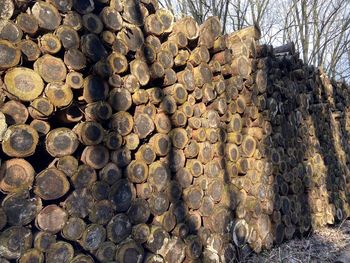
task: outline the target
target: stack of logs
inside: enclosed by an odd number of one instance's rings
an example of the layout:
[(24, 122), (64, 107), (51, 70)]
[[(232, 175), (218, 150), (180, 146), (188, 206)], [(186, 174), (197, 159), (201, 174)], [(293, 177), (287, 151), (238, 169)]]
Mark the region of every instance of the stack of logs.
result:
[(242, 248), (247, 241), (256, 252), (295, 237), (300, 237), (307, 234), (313, 229), (343, 221), (350, 216), (349, 197), (350, 167), (349, 160), (350, 113), (349, 86), (328, 79), (323, 70), (304, 64), (296, 51), (292, 42), (283, 46), (275, 48), (265, 45), (256, 46), (252, 63), (252, 76), (255, 82), (251, 89), (247, 85), (249, 78), (244, 81), (243, 88), (250, 89), (249, 95), (245, 97), (245, 108), (242, 115), (243, 125), (242, 134), (248, 134), (255, 138), (257, 147), (253, 156), (253, 165), (243, 173), (239, 170), (231, 181), (236, 188), (236, 194), (235, 224), (233, 235), (234, 242)]
[(200, 26), (189, 16), (175, 22), (172, 13), (159, 7), (156, 0), (52, 0), (40, 1), (2, 0), (0, 4), (0, 62), (1, 78), (0, 137), (1, 141), (0, 198), (0, 261), (37, 262), (171, 262), (233, 262), (248, 245), (256, 252), (297, 235), (303, 235), (313, 228), (348, 217), (349, 212), (346, 188), (348, 182), (347, 133), (350, 129), (350, 103), (347, 87), (328, 80), (324, 73), (302, 63), (291, 44), (276, 48), (256, 43), (260, 36), (259, 28), (249, 27), (229, 35), (221, 35), (222, 28), (217, 17), (210, 17)]

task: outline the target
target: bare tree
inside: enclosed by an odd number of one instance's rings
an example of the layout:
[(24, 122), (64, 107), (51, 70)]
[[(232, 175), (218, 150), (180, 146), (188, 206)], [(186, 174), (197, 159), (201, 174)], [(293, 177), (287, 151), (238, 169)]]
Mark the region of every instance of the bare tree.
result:
[(344, 69), (349, 68), (344, 59), (347, 55), (347, 48), (350, 43), (350, 2), (347, 0), (337, 0), (333, 1), (321, 0), (292, 0), (285, 13), (285, 20), (282, 29), (285, 41), (293, 41), (302, 55), (303, 60), (308, 63), (312, 63), (316, 66), (322, 66), (331, 77), (336, 77), (343, 78), (345, 73)]
[(350, 43), (350, 0), (282, 0), (278, 1), (262, 0), (237, 0), (233, 1), (227, 0), (161, 0), (161, 4), (170, 9), (179, 17), (190, 15), (200, 24), (209, 16), (218, 16), (222, 23), (223, 27), (222, 32), (227, 33), (241, 29), (249, 25), (257, 25), (261, 28), (262, 36), (261, 43), (280, 45), (290, 42), (294, 42), (304, 61), (308, 63), (323, 67), (330, 76), (341, 79), (350, 79), (350, 53), (349, 49)]

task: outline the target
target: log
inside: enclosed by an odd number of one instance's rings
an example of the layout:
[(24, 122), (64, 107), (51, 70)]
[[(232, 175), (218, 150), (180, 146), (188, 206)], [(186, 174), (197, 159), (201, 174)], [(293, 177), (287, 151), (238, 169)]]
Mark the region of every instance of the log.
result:
[(54, 200), (60, 198), (68, 192), (70, 185), (64, 173), (56, 168), (48, 168), (38, 174), (35, 178), (34, 193), (44, 200)]
[(191, 70), (185, 69), (185, 70), (178, 72), (177, 75), (178, 82), (183, 85), (186, 89), (188, 91), (193, 91), (195, 88), (195, 83), (194, 76)]
[(150, 235), (145, 245), (147, 249), (153, 253), (155, 253), (161, 249), (165, 244), (166, 246), (167, 240), (165, 239), (169, 239), (169, 234), (159, 226), (152, 226), (151, 228)]
[(111, 186), (111, 190), (109, 196), (109, 200), (111, 200), (113, 205), (118, 212), (123, 212), (128, 210), (131, 204), (131, 201), (135, 195), (135, 190), (132, 185), (131, 185), (124, 179), (120, 179), (122, 180), (119, 180)]
[[(61, 24), (69, 26), (78, 31), (82, 28), (82, 21), (81, 17), (79, 13), (74, 11), (68, 11), (63, 19), (63, 23)], [(88, 5), (90, 4), (89, 2)]]
[(55, 30), (60, 25), (61, 21), (61, 17), (57, 9), (57, 8), (50, 4), (45, 2), (38, 2), (34, 4), (34, 5), (31, 9), (31, 13), (35, 16), (38, 22), (39, 27), (46, 30)]
[(34, 262), (32, 261), (39, 262), (44, 262), (44, 254), (41, 252), (35, 249), (30, 249), (22, 254), (19, 260), (19, 262), (23, 263), (30, 262)]
[(109, 7), (104, 7), (101, 12), (100, 15), (102, 21), (106, 28), (107, 28), (113, 32), (118, 31), (122, 28), (122, 18), (120, 14), (116, 9), (111, 6)]
[(11, 68), (19, 64), (21, 56), (21, 50), (17, 48), (10, 42), (6, 40), (2, 39), (1, 41), (0, 39), (0, 51), (2, 55), (1, 58), (0, 62), (1, 64), (0, 69), (6, 69)]
[(180, 105), (186, 102), (188, 94), (187, 91), (183, 85), (179, 84), (174, 84), (174, 85), (167, 87), (163, 90), (164, 94), (167, 95), (171, 95), (174, 99), (177, 104)]
[[(93, 196), (95, 200), (100, 201), (108, 198), (109, 190), (110, 192), (110, 187), (108, 183), (106, 182), (101, 181), (97, 181), (93, 183), (91, 187), (91, 193)], [(101, 206), (95, 206), (99, 208)], [(103, 205), (102, 206), (103, 208)]]
[(34, 66), (35, 71), (47, 82), (57, 82), (64, 81), (66, 77), (67, 71), (66, 73), (66, 68), (63, 62), (60, 58), (53, 57), (52, 55), (46, 54), (35, 61)]
[(243, 137), (242, 146), (241, 144), (242, 149), (242, 153), (243, 152), (245, 156), (250, 157), (252, 157), (253, 156), (256, 149), (256, 141), (252, 136), (248, 135), (247, 135)]
[(204, 83), (210, 83), (212, 79), (213, 76), (209, 66), (205, 63), (201, 63), (201, 64), (193, 69), (193, 72), (196, 86), (200, 87), (204, 85)]
[(110, 157), (113, 162), (117, 163), (119, 167), (126, 167), (131, 161), (131, 151), (125, 147), (123, 148), (115, 150), (117, 151), (112, 152)]
[(202, 244), (198, 237), (194, 235), (191, 235), (185, 239), (186, 249), (185, 247), (186, 255), (189, 259), (197, 259), (201, 256), (202, 250)]
[(86, 223), (80, 218), (74, 217), (70, 217), (65, 225), (62, 230), (61, 233), (64, 238), (68, 240), (75, 241), (79, 240), (82, 236), (86, 228)]
[(106, 237), (106, 230), (102, 225), (94, 224), (89, 224), (91, 225), (87, 226), (80, 240), (79, 239), (79, 243), (85, 250), (89, 251), (93, 251), (99, 248), (100, 245), (105, 241)]
[(82, 23), (86, 30), (90, 32), (90, 33), (99, 34), (102, 32), (103, 28), (103, 24), (100, 18), (96, 15), (92, 13), (89, 13), (82, 16)]
[(109, 241), (106, 241), (101, 244), (100, 245), (98, 249), (95, 253), (98, 260), (102, 262), (111, 261), (114, 259), (116, 251), (116, 246), (113, 242)]
[(55, 82), (53, 83), (49, 83), (45, 88), (44, 92), (49, 101), (55, 106), (61, 108), (59, 107), (64, 107), (68, 106), (72, 103), (73, 97), (73, 93), (71, 89), (68, 85), (59, 82)]
[(49, 261), (59, 260), (63, 262), (68, 262), (72, 260), (74, 256), (74, 251), (73, 247), (70, 243), (62, 241), (58, 241), (50, 246), (50, 247), (46, 253), (46, 260)]
[(129, 180), (130, 181), (134, 183), (142, 183), (146, 181), (148, 176), (148, 167), (146, 163), (142, 161), (133, 161), (128, 165), (127, 170), (127, 176)]
[(173, 26), (174, 17), (172, 13), (169, 10), (165, 9), (161, 8), (163, 9), (158, 9), (156, 12), (156, 14), (162, 25), (164, 34), (165, 33), (169, 33), (172, 32)]
[(105, 134), (103, 127), (98, 122), (90, 121), (85, 121), (87, 122), (82, 122), (76, 125), (72, 130), (76, 133), (79, 140), (82, 144), (87, 145), (96, 145), (102, 142), (104, 138), (104, 132)]
[(151, 212), (149, 205), (147, 201), (143, 199), (135, 199), (132, 203), (127, 213), (128, 217), (129, 215), (130, 220), (133, 225), (137, 225), (139, 224), (146, 223), (150, 216)]
[(188, 43), (188, 40), (186, 34), (183, 32), (178, 31), (180, 32), (175, 33), (173, 29), (173, 32), (168, 36), (168, 40), (173, 41), (179, 48), (183, 48), (187, 47)]
[(203, 174), (204, 168), (202, 164), (199, 160), (195, 159), (189, 159), (186, 165), (188, 168), (191, 174), (195, 177), (199, 177)]
[(129, 112), (121, 111), (111, 116), (111, 124), (113, 129), (123, 136), (125, 136), (129, 134), (132, 130), (134, 122), (132, 117)]
[(164, 70), (163, 85), (164, 86), (169, 86), (175, 84), (177, 79), (175, 78), (177, 78), (176, 73), (173, 69), (169, 68), (168, 68)]
[(162, 65), (164, 69), (172, 68), (173, 64), (174, 66), (174, 61), (172, 53), (168, 50), (162, 49), (157, 54), (157, 61)]
[[(55, 234), (62, 230), (68, 219), (68, 215), (66, 211), (63, 209), (55, 205), (48, 205), (41, 210), (37, 216), (35, 221), (37, 226), (40, 230), (49, 232)], [(52, 244), (49, 249), (49, 251), (52, 247)]]
[(119, 263), (120, 262), (142, 262), (144, 254), (144, 250), (140, 245), (133, 241), (128, 241), (123, 243), (117, 248), (116, 257)]
[(34, 154), (39, 138), (38, 134), (36, 130), (30, 126), (25, 124), (17, 124), (9, 127), (6, 131), (3, 137), (2, 148), (3, 152), (12, 157), (26, 157)]
[(233, 39), (236, 37), (240, 37), (241, 39), (248, 38), (252, 38), (256, 40), (258, 40), (262, 37), (261, 36), (260, 28), (256, 25), (252, 26), (249, 26), (242, 29), (230, 35), (228, 40), (229, 42), (231, 37)]
[(145, 19), (144, 25), (146, 33), (150, 35), (154, 35), (158, 36), (162, 34), (163, 32), (163, 26), (162, 22), (159, 17), (155, 14), (148, 15)]
[(52, 244), (56, 243), (56, 235), (53, 234), (48, 232), (40, 231), (36, 233), (36, 234), (34, 237), (34, 248), (42, 252), (46, 252)]
[(38, 44), (33, 41), (29, 39), (22, 39), (20, 43), (18, 43), (18, 46), (22, 53), (25, 57), (24, 58), (28, 61), (34, 61), (38, 59), (40, 57), (41, 53)]
[(42, 53), (45, 54), (54, 54), (58, 53), (61, 49), (62, 45), (60, 39), (55, 35), (51, 33), (48, 33), (44, 35), (39, 39), (39, 47)]
[(146, 114), (138, 114), (134, 121), (134, 130), (140, 139), (143, 139), (147, 137), (154, 129), (154, 124), (151, 118)]
[(122, 177), (122, 173), (121, 169), (114, 163), (110, 162), (104, 166), (99, 173), (99, 176), (102, 181), (107, 183), (110, 185), (112, 185)]
[(0, 228), (1, 230), (6, 226), (7, 222), (7, 217), (5, 212), (3, 208), (1, 208), (0, 211)]
[[(30, 116), (34, 119), (46, 119), (53, 113), (54, 109), (54, 105), (52, 105), (50, 101), (46, 98), (43, 97), (39, 97), (37, 98), (31, 102), (30, 106), (27, 111), (26, 107), (25, 110), (25, 111), (29, 112)], [(24, 111), (24, 116), (22, 117), (25, 117), (25, 113)], [(24, 120), (23, 124), (25, 122)]]
[(92, 257), (88, 255), (80, 254), (76, 256), (72, 259), (72, 261), (70, 262), (76, 263), (80, 262), (89, 263), (93, 263), (94, 261)]
[[(0, 246), (2, 252), (2, 256), (6, 259), (13, 260), (20, 258), (20, 257), (26, 250), (30, 249), (32, 241), (32, 235), (31, 231), (27, 228), (20, 226), (13, 226), (4, 230), (2, 233), (0, 240), (1, 245)], [(14, 242), (14, 240), (17, 240), (19, 245), (14, 248), (11, 246), (11, 242)]]
[(101, 102), (90, 103), (92, 104), (87, 104), (85, 109), (86, 119), (92, 121), (101, 122), (109, 120), (112, 115), (112, 108), (108, 102), (99, 101)]
[(188, 142), (188, 136), (186, 130), (182, 128), (176, 128), (172, 130), (169, 137), (170, 137), (172, 144), (175, 148), (180, 149), (184, 149)]
[(134, 52), (142, 46), (144, 42), (144, 36), (141, 30), (138, 26), (130, 25), (129, 25), (123, 29), (118, 33), (117, 38), (119, 38), (125, 42), (129, 50), (134, 51)]
[(100, 169), (104, 167), (108, 162), (109, 158), (109, 152), (107, 148), (102, 145), (89, 145), (91, 146), (86, 146), (84, 150), (81, 155), (81, 161), (95, 169)]
[(21, 39), (23, 35), (23, 33), (21, 29), (13, 22), (10, 20), (1, 20), (0, 27), (0, 35), (1, 39), (7, 40), (14, 44), (19, 42)]
[(116, 38), (114, 34), (112, 34), (114, 33), (108, 30), (106, 30), (102, 32), (101, 35), (103, 42), (105, 45), (112, 46), (116, 40)]
[(9, 0), (5, 0), (7, 1), (3, 1), (0, 6), (0, 18), (2, 19), (6, 19), (6, 20), (11, 18), (14, 12), (15, 7), (13, 1)]
[(81, 218), (85, 218), (88, 214), (91, 209), (94, 202), (93, 197), (89, 191), (85, 188), (81, 188), (74, 191), (68, 196), (63, 204), (64, 209), (65, 209), (70, 216), (80, 217)]
[(24, 124), (27, 120), (29, 115), (27, 109), (21, 102), (17, 101), (12, 101), (12, 100), (7, 102), (1, 107), (1, 111), (4, 115), (6, 124), (9, 125), (20, 124)]
[(84, 165), (79, 165), (77, 171), (72, 175), (71, 179), (72, 183), (76, 189), (82, 189), (88, 187), (89, 187), (95, 182), (97, 178), (96, 171), (90, 166), (86, 164), (82, 164)]
[(5, 76), (4, 80), (6, 87), (6, 91), (12, 96), (20, 100), (25, 101), (29, 101), (33, 100), (39, 96), (42, 92), (44, 88), (43, 82), (41, 78), (37, 73), (30, 69), (19, 67), (18, 68), (14, 68), (8, 71)]
[(26, 190), (14, 193), (6, 196), (2, 202), (3, 212), (5, 219), (2, 220), (2, 224), (7, 222), (11, 225), (21, 225), (21, 226), (29, 224), (33, 220), (34, 220), (36, 215), (39, 213), (42, 208), (42, 204), (41, 199), (37, 197), (31, 198), (29, 192)]
[(197, 23), (193, 18), (189, 17), (185, 17), (177, 21), (173, 27), (173, 32), (175, 33), (180, 33), (178, 32), (184, 33), (188, 40), (194, 40), (198, 38), (199, 34), (199, 27)]
[(80, 70), (86, 67), (86, 58), (84, 54), (80, 51), (76, 49), (69, 49), (69, 50), (65, 52), (64, 58), (64, 62), (67, 66), (67, 67), (72, 69), (75, 70)]
[(131, 223), (126, 215), (122, 213), (120, 213), (112, 218), (110, 222), (108, 224), (106, 229), (107, 231), (107, 236), (109, 240), (118, 244), (119, 243), (125, 239), (126, 237), (130, 235), (132, 230)]
[(52, 130), (47, 134), (45, 142), (46, 149), (49, 154), (54, 157), (62, 157), (64, 156), (73, 154), (76, 150), (79, 144), (78, 139), (75, 133), (71, 130), (67, 128), (60, 128)]

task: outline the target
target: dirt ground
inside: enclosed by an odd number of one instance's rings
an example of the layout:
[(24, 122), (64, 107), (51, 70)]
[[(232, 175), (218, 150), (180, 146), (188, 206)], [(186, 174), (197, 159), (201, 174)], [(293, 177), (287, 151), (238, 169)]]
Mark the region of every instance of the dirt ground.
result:
[[(238, 261), (242, 263), (329, 263), (334, 262), (339, 256), (344, 254), (345, 251), (350, 250), (350, 219), (337, 226), (324, 228), (325, 229), (316, 230), (311, 234), (309, 236), (302, 239), (295, 239), (287, 242), (269, 251), (264, 251), (258, 255), (250, 255), (248, 258)], [(343, 261), (350, 263), (350, 257), (349, 260)]]

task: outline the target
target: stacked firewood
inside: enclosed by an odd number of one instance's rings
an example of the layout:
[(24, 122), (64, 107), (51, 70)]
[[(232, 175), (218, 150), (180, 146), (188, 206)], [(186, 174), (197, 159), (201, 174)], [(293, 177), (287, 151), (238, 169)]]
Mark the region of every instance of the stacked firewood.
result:
[[(235, 216), (240, 219), (236, 223), (233, 235), (237, 245), (242, 246), (248, 242), (257, 253), (263, 248), (270, 248), (274, 243), (278, 244), (293, 237), (306, 235), (313, 229), (344, 220), (350, 215), (349, 200), (349, 150), (349, 89), (347, 85), (330, 81), (322, 70), (304, 64), (295, 51), (292, 43), (277, 48), (265, 45), (257, 46), (255, 57), (252, 64), (255, 85), (250, 94), (251, 98), (250, 107), (257, 107), (255, 119), (251, 117), (242, 131), (252, 135), (257, 140), (257, 149), (254, 156), (254, 168), (244, 176), (235, 178), (231, 181), (240, 191)], [(259, 91), (262, 83), (267, 90)]]
[[(251, 74), (250, 45), (254, 46), (259, 33), (254, 27), (229, 37), (221, 35), (222, 28), (217, 17), (211, 17), (200, 26), (191, 18), (187, 17), (175, 22), (172, 14), (167, 10), (158, 8), (157, 1), (17, 1), (7, 0), (1, 2), (0, 54), (2, 97), (1, 111), (2, 163), (0, 174), (1, 214), (0, 256), (5, 260), (17, 259), (21, 262), (43, 261), (52, 262), (171, 262), (216, 261), (229, 262), (236, 254), (231, 232), (234, 222), (235, 195), (230, 183), (234, 176), (235, 163), (239, 161), (238, 172), (248, 172), (256, 146), (256, 140), (249, 135), (240, 136), (243, 126), (242, 116), (247, 104), (241, 82)], [(243, 43), (241, 35), (247, 36)]]
[(349, 211), (346, 188), (348, 182), (347, 133), (350, 129), (350, 104), (347, 87), (328, 80), (323, 73), (302, 63), (295, 52), (292, 44), (276, 48), (256, 44), (261, 35), (257, 27), (249, 27), (229, 35), (222, 35), (219, 19), (212, 16), (200, 26), (189, 16), (176, 21), (169, 10), (159, 8), (156, 0), (63, 0), (32, 1), (2, 0), (0, 4), (0, 68), (1, 72), (0, 121), (1, 154), (0, 183), (0, 261), (45, 262), (232, 262), (248, 245), (256, 252), (316, 227), (347, 217)]

